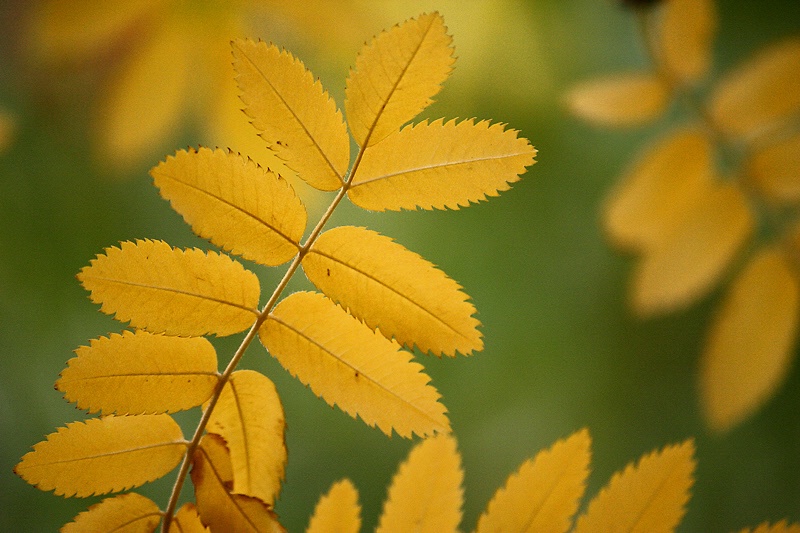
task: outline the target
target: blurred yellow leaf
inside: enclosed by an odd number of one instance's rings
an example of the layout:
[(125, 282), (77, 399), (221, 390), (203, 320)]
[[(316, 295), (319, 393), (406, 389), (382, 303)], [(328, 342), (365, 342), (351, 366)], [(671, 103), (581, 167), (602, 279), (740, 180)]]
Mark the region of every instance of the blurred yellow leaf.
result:
[(669, 0), (662, 3), (663, 9), (659, 34), (659, 59), (670, 78), (679, 83), (690, 83), (698, 81), (708, 72), (712, 58), (712, 45), (717, 27), (717, 15), (714, 0)]
[(722, 431), (729, 429), (751, 414), (773, 395), (785, 376), (793, 358), (798, 322), (798, 302), (800, 288), (795, 274), (780, 251), (768, 247), (755, 255), (733, 283), (712, 326), (702, 360), (700, 388), (703, 410), (708, 424), (713, 430)]
[(284, 434), (285, 426), (283, 407), (274, 385), (267, 377), (253, 370), (241, 370), (233, 373), (226, 384), (212, 413), (206, 428), (208, 432), (217, 434), (224, 438), (229, 450), (234, 482), (231, 492), (255, 497), (272, 506), (279, 493), (284, 476), (287, 453)]
[(746, 172), (749, 178), (753, 180), (763, 194), (769, 198), (781, 202), (795, 202), (800, 201), (800, 133), (761, 149), (752, 154), (746, 162)]
[(335, 103), (321, 85), (297, 58), (288, 52), (279, 50), (275, 45), (239, 39), (233, 42), (234, 65), (246, 112), (252, 119), (252, 123), (270, 147), (304, 180), (317, 189), (329, 191), (340, 188), (349, 165), (350, 140), (342, 116)]
[(463, 499), (461, 458), (458, 452), (455, 439), (448, 435), (437, 435), (423, 441), (412, 449), (407, 459), (399, 468), (392, 481), (376, 533), (389, 533), (410, 531), (436, 533), (456, 532), (462, 516)]
[(162, 196), (171, 202), (172, 207), (183, 216), (197, 234), (228, 251), (268, 266), (277, 266), (291, 259), (298, 251), (307, 220), (306, 209), (287, 182), (270, 171), (264, 171), (251, 160), (230, 152), (201, 148), (197, 150), (180, 151), (155, 167), (150, 172)]
[(258, 314), (258, 300), (260, 296), (260, 285), (257, 277), (227, 256), (195, 249), (182, 250), (174, 249), (162, 241), (138, 240), (134, 243), (125, 241), (118, 247), (109, 247), (78, 274), (78, 278), (89, 292), (93, 302), (102, 304), (101, 311), (114, 315), (117, 320), (130, 322), (132, 326), (156, 333), (164, 332), (171, 335), (195, 336), (213, 333), (222, 336), (240, 332), (251, 326)]
[(152, 500), (135, 493), (128, 493), (106, 499), (90, 507), (85, 511), (77, 515), (72, 522), (63, 526), (60, 531), (64, 533), (96, 533), (100, 531), (105, 531), (119, 533), (152, 533), (157, 527), (161, 520), (161, 512), (159, 508)]
[(744, 528), (738, 533), (800, 533), (800, 524), (790, 524), (785, 520), (771, 525), (768, 523), (764, 523), (753, 529)]
[(441, 119), (430, 123), (425, 122), (407, 127), (366, 151), (352, 178), (352, 187), (348, 193), (351, 201), (361, 207), (376, 211), (408, 209), (437, 209), (465, 207), (510, 188), (534, 161), (536, 151), (525, 138), (519, 138), (515, 130), (505, 130), (503, 124), (491, 124), (487, 121), (466, 120), (458, 123), (454, 120), (444, 123)]
[(585, 512), (576, 522), (574, 533), (592, 533), (596, 532), (615, 533), (666, 533), (674, 531), (685, 513), (685, 506), (689, 499), (695, 466), (693, 441), (686, 441), (682, 444), (665, 447), (662, 451), (643, 456), (635, 466), (632, 462), (622, 471), (615, 473), (611, 480), (589, 504)]
[(644, 153), (610, 195), (603, 209), (603, 225), (609, 237), (616, 246), (642, 251), (652, 248), (665, 239), (685, 218), (690, 210), (707, 195), (712, 183), (713, 172), (710, 141), (702, 132), (696, 129), (686, 129), (672, 133), (654, 145)]
[(358, 145), (364, 147), (377, 144), (416, 116), (432, 102), (432, 97), (439, 92), (441, 86), (452, 70), (453, 59), (452, 37), (448, 35), (441, 16), (435, 12), (410, 19), (379, 35), (359, 53), (355, 66), (347, 80), (345, 107), (350, 130)]
[(321, 497), (310, 520), (306, 533), (358, 533), (361, 527), (360, 506), (358, 502), (358, 492), (349, 479), (343, 479), (332, 486), (327, 494)]
[(170, 533), (208, 533), (211, 531), (202, 523), (196, 507), (193, 503), (187, 502), (175, 513), (170, 528)]
[(191, 478), (194, 485), (197, 509), (203, 523), (212, 531), (231, 532), (284, 533), (285, 531), (278, 521), (270, 506), (254, 497), (231, 493), (230, 489), (234, 480), (229, 453), (222, 438), (212, 433), (204, 436), (194, 454)]
[(16, 467), (15, 472), (28, 482), (41, 490), (54, 490), (57, 495), (82, 497), (120, 491), (143, 484), (163, 476), (173, 469), (181, 459), (186, 449), (186, 444), (179, 426), (168, 414), (157, 415), (113, 416), (72, 423), (47, 436), (46, 440), (35, 445), (32, 452), (27, 453)]
[(715, 124), (726, 133), (733, 136), (754, 136), (781, 121), (785, 121), (800, 112), (800, 38), (792, 38), (769, 46), (750, 59), (743, 65), (726, 75), (717, 85), (710, 102), (710, 112)]
[(329, 297), (342, 305), (372, 328), (379, 328), (384, 335), (410, 347), (415, 344), (424, 352), (454, 356), (457, 350), (463, 354), (483, 349), (481, 334), (477, 329), (479, 322), (473, 316), (475, 309), (457, 283), (424, 259), (388, 238), (368, 229), (349, 226), (344, 226), (327, 231), (320, 236), (303, 262), (303, 268), (310, 281)]
[(77, 357), (69, 360), (67, 366), (56, 383), (56, 389), (64, 393), (66, 400), (77, 404), (78, 408), (105, 414), (133, 414), (175, 412), (200, 405), (210, 397), (218, 382), (216, 351), (205, 338), (170, 337), (139, 331), (135, 332), (123, 331), (122, 335), (114, 334), (91, 341), (90, 346), (82, 346), (76, 350)]
[(563, 440), (556, 442), (550, 449), (539, 452), (534, 459), (526, 461), (507, 480), (505, 486), (497, 490), (478, 522), (476, 533), (506, 532), (565, 533), (571, 526), (572, 520), (584, 491), (589, 470), (591, 441), (588, 431), (584, 429)]
[(578, 85), (568, 92), (565, 103), (573, 114), (585, 120), (602, 125), (613, 126), (630, 126), (639, 125), (653, 120), (664, 112), (670, 100), (671, 92), (667, 84), (656, 75), (647, 73), (630, 73), (626, 74), (618, 74), (595, 80), (591, 80)]
[(720, 184), (708, 192), (685, 217), (683, 221), (644, 255), (637, 266), (632, 283), (632, 306), (640, 315), (647, 316), (670, 311), (689, 305), (706, 294), (720, 278), (751, 233), (754, 221), (745, 196), (737, 186), (730, 184)]
[(422, 366), (412, 360), (412, 355), (356, 319), (321, 294), (306, 292), (298, 292), (291, 295), (277, 305), (259, 331), (261, 341), (269, 351), (285, 368), (330, 405), (336, 405), (353, 417), (359, 416), (371, 427), (377, 426), (389, 436), (393, 429), (402, 437), (410, 438), (414, 432), (421, 436), (429, 436), (436, 432), (449, 431), (449, 421), (445, 415), (446, 409), (439, 401), (440, 395), (429, 383), (430, 379), (422, 370)]

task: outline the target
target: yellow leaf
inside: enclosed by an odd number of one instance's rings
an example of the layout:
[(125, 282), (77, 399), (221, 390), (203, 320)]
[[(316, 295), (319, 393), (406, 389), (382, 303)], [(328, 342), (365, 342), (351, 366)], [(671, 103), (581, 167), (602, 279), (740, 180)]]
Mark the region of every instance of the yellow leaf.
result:
[(130, 322), (131, 326), (157, 333), (163, 332), (171, 335), (196, 336), (212, 333), (223, 336), (240, 332), (251, 326), (258, 314), (259, 282), (256, 276), (225, 255), (193, 249), (181, 250), (172, 248), (163, 241), (138, 240), (134, 243), (125, 241), (118, 247), (109, 247), (78, 274), (78, 278), (91, 294), (92, 302), (102, 304), (101, 311), (114, 315), (117, 320)]
[(256, 371), (243, 370), (234, 372), (225, 386), (213, 411), (207, 426), (207, 432), (217, 434), (224, 438), (229, 449), (234, 476), (233, 493), (256, 497), (272, 506), (280, 491), (287, 459), (287, 453), (284, 437), (285, 424), (283, 408), (274, 385), (269, 379)]
[(41, 490), (54, 490), (57, 495), (82, 497), (119, 491), (138, 486), (163, 476), (173, 469), (181, 459), (186, 449), (186, 442), (177, 423), (167, 414), (116, 417), (112, 416), (71, 423), (49, 435), (46, 440), (35, 445), (32, 452), (27, 453), (16, 467), (15, 472), (28, 482)]
[(679, 83), (690, 83), (698, 81), (708, 72), (712, 58), (712, 44), (717, 28), (717, 15), (714, 0), (670, 0), (664, 2), (659, 35), (659, 59), (670, 78)]
[(342, 305), (372, 328), (379, 328), (384, 335), (410, 347), (415, 344), (424, 352), (454, 356), (456, 351), (466, 354), (483, 348), (478, 320), (473, 317), (475, 309), (457, 283), (424, 259), (388, 238), (365, 228), (344, 226), (327, 231), (320, 236), (302, 263), (308, 279), (329, 297)]
[(779, 202), (800, 202), (800, 134), (798, 134), (761, 149), (752, 154), (746, 163), (746, 172), (765, 196)]
[(568, 107), (573, 114), (587, 121), (608, 126), (630, 126), (639, 125), (653, 120), (662, 114), (668, 105), (671, 93), (667, 84), (655, 75), (644, 73), (632, 73), (628, 74), (619, 74), (604, 78), (585, 82), (575, 87), (567, 94), (566, 101)]
[(66, 401), (77, 403), (78, 408), (105, 414), (133, 414), (175, 412), (200, 405), (210, 397), (218, 382), (216, 351), (205, 338), (185, 338), (156, 335), (141, 331), (134, 332), (124, 331), (122, 335), (114, 334), (91, 341), (90, 345), (76, 349), (77, 357), (70, 359), (55, 388), (64, 393)]
[(510, 188), (534, 161), (536, 151), (525, 138), (518, 138), (516, 130), (504, 130), (504, 124), (490, 124), (487, 120), (474, 123), (471, 119), (460, 122), (438, 120), (432, 123), (423, 122), (415, 126), (408, 126), (365, 152), (361, 163), (354, 172), (351, 189), (347, 192), (351, 201), (362, 208), (378, 211), (408, 209), (437, 209), (465, 207)]
[(229, 455), (222, 438), (213, 434), (208, 434), (202, 438), (194, 454), (191, 478), (194, 485), (197, 509), (203, 523), (212, 531), (223, 531), (233, 533), (245, 532), (272, 533), (284, 532), (270, 506), (254, 497), (231, 493), (229, 488), (233, 483), (233, 472)]
[(315, 188), (328, 191), (340, 188), (349, 165), (350, 140), (342, 117), (334, 102), (300, 61), (287, 52), (262, 42), (237, 39), (233, 43), (234, 66), (238, 74), (237, 81), (241, 90), (246, 113), (253, 119), (252, 123), (270, 147), (303, 179)]
[[(186, 111), (191, 71), (187, 67), (191, 54), (191, 45), (180, 32), (173, 31), (172, 26), (164, 25), (158, 29), (157, 34), (143, 43), (129, 60), (129, 64), (116, 72), (106, 96), (101, 102), (94, 117), (99, 153), (102, 162), (117, 168), (125, 168), (145, 158), (154, 147), (163, 145), (174, 132), (181, 116)], [(84, 21), (83, 26), (91, 26)]]
[(392, 481), (376, 533), (388, 533), (406, 531), (441, 533), (457, 531), (462, 515), (463, 496), (461, 458), (458, 453), (455, 438), (444, 434), (426, 439), (412, 449), (406, 461), (399, 468)]
[(716, 125), (731, 136), (751, 136), (756, 135), (778, 122), (788, 119), (800, 111), (800, 39), (793, 38), (769, 46), (729, 74), (719, 82), (711, 98), (710, 105), (710, 113)]
[(412, 355), (356, 319), (319, 293), (299, 292), (291, 295), (279, 303), (262, 326), (259, 333), (262, 343), (285, 368), (330, 405), (335, 404), (353, 417), (359, 416), (371, 427), (377, 426), (389, 436), (393, 428), (401, 437), (411, 437), (413, 432), (423, 437), (450, 430), (445, 408), (439, 401), (440, 395), (429, 383), (430, 379), (422, 370), (422, 366), (412, 360)]
[(175, 514), (170, 526), (170, 533), (208, 533), (211, 531), (202, 523), (196, 507), (193, 503), (186, 502)]
[(585, 484), (589, 471), (591, 438), (585, 428), (565, 440), (558, 441), (548, 450), (539, 452), (534, 459), (524, 462), (517, 471), (508, 478), (505, 486), (497, 491), (478, 521), (477, 533), (507, 533), (522, 532), (563, 533), (569, 529), (581, 498), (585, 490)]
[(328, 493), (320, 499), (310, 520), (306, 533), (358, 533), (361, 526), (361, 520), (360, 516), (361, 508), (358, 502), (358, 491), (348, 479), (343, 479), (332, 486)]
[(712, 184), (712, 170), (711, 146), (707, 137), (700, 130), (688, 129), (673, 133), (657, 143), (644, 153), (610, 195), (603, 209), (603, 224), (607, 234), (616, 246), (641, 251), (652, 248), (667, 237), (686, 217), (688, 212), (707, 194)]
[(794, 345), (798, 324), (798, 302), (800, 287), (792, 269), (778, 249), (768, 248), (758, 252), (733, 283), (712, 326), (702, 360), (700, 390), (706, 421), (713, 430), (723, 431), (729, 429), (750, 415), (772, 396), (785, 377), (794, 355)]
[(771, 525), (766, 522), (753, 529), (746, 528), (741, 530), (740, 533), (800, 533), (800, 524), (788, 524), (786, 520)]
[(589, 504), (585, 513), (577, 519), (574, 533), (614, 532), (639, 533), (665, 533), (674, 531), (685, 513), (685, 506), (690, 497), (689, 491), (693, 483), (693, 474), (695, 466), (693, 441), (689, 440), (679, 445), (668, 446), (660, 452), (653, 452), (641, 458), (635, 466), (631, 462), (623, 471), (615, 473), (611, 480)]
[(751, 233), (754, 222), (744, 194), (734, 184), (721, 184), (710, 190), (675, 229), (643, 257), (635, 272), (632, 287), (632, 303), (635, 310), (643, 316), (667, 312), (689, 305), (704, 295), (717, 282)]
[(75, 517), (73, 521), (61, 528), (61, 533), (95, 533), (101, 531), (112, 531), (116, 533), (150, 533), (155, 531), (161, 520), (161, 512), (159, 508), (152, 500), (135, 493), (129, 493), (105, 499), (101, 502), (93, 505)]
[(196, 233), (228, 251), (267, 266), (276, 266), (289, 260), (297, 253), (307, 220), (305, 208), (286, 181), (270, 171), (264, 171), (252, 161), (230, 152), (202, 148), (197, 151), (180, 151), (151, 170), (155, 185), (159, 188), (162, 196), (170, 201), (173, 208), (182, 215)]
[(421, 15), (380, 34), (362, 49), (347, 80), (345, 106), (350, 130), (359, 146), (365, 147), (377, 144), (416, 116), (432, 102), (432, 97), (438, 93), (442, 84), (452, 71), (453, 58), (452, 37), (448, 35), (443, 19), (437, 12)]

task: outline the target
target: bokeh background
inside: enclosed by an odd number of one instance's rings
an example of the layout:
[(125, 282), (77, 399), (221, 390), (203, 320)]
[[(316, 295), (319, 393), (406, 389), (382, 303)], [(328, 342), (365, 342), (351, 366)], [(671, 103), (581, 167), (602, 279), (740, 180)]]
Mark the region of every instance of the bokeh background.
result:
[[(609, 249), (598, 226), (599, 206), (635, 152), (671, 124), (668, 120), (637, 130), (610, 131), (589, 126), (567, 115), (562, 96), (574, 83), (603, 73), (640, 67), (647, 64), (632, 14), (610, 0), (463, 1), (209, 2), (146, 2), (51, 2), (3, 0), (0, 4), (0, 374), (0, 531), (53, 531), (100, 498), (65, 499), (29, 486), (11, 472), (20, 457), (55, 428), (86, 416), (62, 400), (52, 385), (76, 347), (122, 327), (92, 305), (74, 275), (105, 247), (136, 238), (164, 239), (173, 245), (206, 247), (159, 196), (146, 171), (186, 145), (230, 146), (259, 158), (257, 140), (242, 115), (218, 112), (232, 94), (219, 95), (219, 72), (204, 68), (204, 59), (227, 55), (227, 40), (248, 36), (278, 43), (302, 59), (341, 104), (346, 74), (363, 42), (383, 29), (427, 10), (440, 10), (453, 36), (458, 60), (452, 76), (425, 116), (494, 119), (521, 131), (539, 150), (538, 162), (508, 193), (461, 211), (370, 214), (345, 206), (333, 222), (371, 226), (429, 259), (462, 284), (479, 311), (487, 348), (475, 357), (442, 360), (419, 356), (447, 404), (466, 470), (464, 530), (471, 530), (491, 495), (523, 460), (580, 428), (588, 427), (594, 440), (588, 494), (593, 495), (616, 470), (650, 450), (691, 437), (696, 438), (698, 466), (692, 500), (680, 531), (732, 531), (767, 520), (800, 519), (800, 371), (795, 364), (779, 393), (753, 417), (724, 436), (708, 434), (699, 415), (696, 385), (697, 359), (719, 292), (681, 313), (645, 321), (634, 319), (625, 302), (631, 260)], [(276, 509), (289, 531), (303, 531), (317, 499), (335, 480), (349, 476), (359, 489), (366, 531), (375, 527), (391, 476), (414, 443), (380, 433), (328, 406), (290, 376), (258, 344), (247, 354), (242, 367), (259, 369), (276, 382), (286, 410), (289, 457), (286, 482)], [(774, 39), (800, 32), (796, 0), (720, 0), (720, 30), (715, 45), (715, 72), (724, 71)], [(145, 140), (125, 138), (126, 122), (115, 115), (114, 84), (155, 34), (176, 48), (141, 81), (173, 105), (160, 112), (162, 121)], [(141, 493), (165, 502), (172, 476), (142, 488)], [(116, 8), (133, 14), (108, 35), (101, 35)], [(256, 267), (266, 291), (283, 271)], [(223, 361), (234, 351), (236, 339), (214, 340)], [(185, 76), (183, 93), (170, 97), (177, 76)], [(313, 207), (325, 200), (302, 190)], [(189, 428), (197, 413), (179, 417)], [(120, 129), (105, 131), (115, 119)]]

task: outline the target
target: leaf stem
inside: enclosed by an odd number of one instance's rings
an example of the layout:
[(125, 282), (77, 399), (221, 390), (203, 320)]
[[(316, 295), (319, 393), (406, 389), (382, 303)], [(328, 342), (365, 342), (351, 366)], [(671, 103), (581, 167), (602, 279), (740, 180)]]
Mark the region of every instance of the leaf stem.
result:
[[(161, 532), (168, 533), (176, 509), (178, 500), (190, 468), (194, 453), (197, 448), (224, 387), (229, 380), (244, 354), (256, 336), (261, 326), (266, 319), (309, 251), (349, 189), (351, 179), (347, 179), (310, 234), (303, 245), (299, 247), (298, 252), (269, 299), (260, 312), (258, 316), (222, 373), (197, 426), (192, 439), (188, 445), (170, 496), (168, 504), (163, 516)], [(356, 162), (360, 161), (364, 148), (359, 151)]]

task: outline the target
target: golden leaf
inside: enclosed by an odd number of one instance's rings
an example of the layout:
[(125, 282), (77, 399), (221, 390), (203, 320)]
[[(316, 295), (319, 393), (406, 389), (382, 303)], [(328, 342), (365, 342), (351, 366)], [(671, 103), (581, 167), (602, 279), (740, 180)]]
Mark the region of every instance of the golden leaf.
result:
[(616, 75), (583, 83), (575, 87), (567, 94), (566, 101), (568, 107), (573, 114), (587, 121), (608, 126), (630, 126), (639, 125), (653, 120), (663, 113), (668, 105), (671, 93), (666, 83), (655, 75), (644, 73), (631, 73)]
[(432, 102), (432, 97), (438, 93), (442, 84), (452, 71), (453, 57), (452, 38), (448, 34), (442, 18), (437, 12), (421, 15), (380, 34), (368, 45), (362, 49), (347, 80), (345, 107), (350, 130), (359, 146), (365, 147), (377, 144), (416, 116)]
[(311, 518), (306, 533), (358, 533), (361, 527), (360, 506), (358, 502), (358, 492), (350, 480), (344, 479), (333, 484), (327, 494), (321, 497), (315, 508), (314, 513)]
[(659, 60), (671, 79), (680, 83), (690, 83), (698, 81), (708, 72), (712, 58), (712, 44), (717, 28), (717, 15), (714, 0), (671, 0), (663, 3), (663, 9), (659, 37)]
[(193, 249), (184, 250), (174, 249), (162, 241), (138, 240), (134, 243), (125, 241), (118, 247), (109, 247), (78, 274), (78, 278), (89, 292), (93, 302), (102, 304), (101, 311), (114, 315), (117, 320), (130, 322), (131, 326), (157, 333), (164, 332), (171, 335), (196, 336), (211, 333), (222, 336), (238, 333), (250, 327), (257, 317), (260, 286), (256, 276), (225, 255)]
[(761, 149), (752, 154), (746, 162), (746, 171), (749, 178), (753, 180), (763, 194), (769, 198), (781, 202), (800, 202), (800, 134), (798, 134)]
[(731, 136), (751, 136), (759, 134), (777, 122), (785, 120), (800, 112), (800, 39), (794, 38), (771, 45), (721, 80), (712, 95), (710, 103), (710, 112), (715, 124)]
[(461, 521), (461, 508), (463, 504), (464, 492), (460, 485), (464, 479), (464, 472), (461, 468), (461, 458), (456, 447), (456, 440), (449, 435), (438, 435), (423, 441), (414, 447), (393, 478), (376, 533), (390, 533), (396, 531), (409, 531), (439, 533), (450, 531), (458, 531), (458, 525)]
[(165, 475), (177, 465), (185, 452), (186, 444), (179, 426), (168, 414), (117, 417), (113, 416), (72, 423), (47, 436), (47, 440), (35, 445), (32, 452), (27, 453), (16, 467), (15, 472), (28, 482), (41, 490), (54, 490), (57, 495), (82, 497), (119, 491), (144, 484)]
[(491, 124), (487, 121), (474, 122), (468, 119), (457, 124), (454, 119), (444, 124), (441, 119), (431, 123), (423, 122), (414, 126), (408, 126), (365, 152), (361, 163), (354, 172), (352, 186), (348, 193), (350, 201), (363, 208), (378, 211), (408, 209), (437, 209), (465, 207), (510, 188), (534, 161), (536, 151), (525, 138), (519, 138), (515, 130), (504, 130), (504, 124)]
[(77, 357), (71, 359), (56, 384), (56, 389), (64, 393), (66, 401), (77, 403), (78, 408), (105, 414), (133, 414), (175, 412), (200, 405), (210, 397), (218, 382), (216, 351), (205, 338), (185, 338), (156, 335), (141, 331), (134, 332), (124, 331), (122, 335), (114, 334), (91, 341), (90, 346), (76, 349)]
[(333, 101), (302, 63), (288, 52), (279, 50), (276, 46), (254, 41), (237, 39), (233, 43), (234, 66), (238, 74), (237, 81), (241, 90), (246, 113), (253, 119), (252, 123), (270, 147), (303, 179), (315, 188), (328, 191), (340, 188), (349, 165), (350, 138), (340, 112)]
[(738, 533), (800, 533), (800, 524), (790, 524), (785, 520), (771, 525), (768, 523), (764, 523), (753, 529), (744, 528)]
[(254, 497), (231, 493), (229, 488), (233, 483), (233, 472), (229, 454), (221, 437), (213, 434), (204, 435), (194, 454), (191, 478), (194, 485), (197, 509), (203, 523), (213, 531), (223, 531), (233, 533), (245, 532), (272, 533), (281, 533), (285, 531), (278, 521), (270, 506)]
[(212, 413), (207, 426), (207, 432), (217, 434), (224, 438), (230, 452), (234, 483), (232, 493), (253, 496), (272, 506), (279, 493), (284, 475), (287, 453), (284, 438), (285, 423), (283, 408), (274, 385), (267, 377), (253, 370), (235, 371), (226, 384)]
[(584, 429), (563, 440), (558, 441), (548, 450), (539, 452), (534, 459), (524, 462), (517, 471), (508, 478), (505, 486), (497, 491), (478, 521), (477, 533), (503, 532), (560, 533), (566, 532), (572, 524), (572, 517), (577, 510), (579, 501), (585, 490), (585, 485), (589, 470), (591, 440), (588, 431)]
[(665, 447), (661, 452), (653, 452), (641, 458), (635, 466), (631, 462), (623, 471), (615, 473), (611, 480), (589, 504), (585, 513), (577, 519), (574, 533), (606, 532), (647, 533), (673, 532), (685, 513), (685, 506), (690, 496), (689, 491), (693, 483), (693, 472), (695, 467), (693, 442), (689, 440), (679, 445)]
[(279, 303), (259, 330), (261, 342), (285, 368), (330, 405), (336, 405), (353, 417), (359, 416), (370, 426), (377, 426), (389, 436), (393, 428), (401, 437), (411, 437), (413, 432), (423, 437), (449, 430), (449, 422), (445, 414), (446, 408), (439, 402), (440, 394), (429, 384), (430, 378), (422, 371), (422, 366), (412, 360), (412, 355), (356, 319), (319, 293), (299, 292), (291, 295)]
[(198, 513), (196, 506), (192, 503), (187, 502), (180, 508), (174, 516), (170, 526), (170, 533), (210, 533), (210, 531), (202, 522)]
[(252, 161), (230, 152), (202, 148), (197, 151), (180, 151), (151, 170), (155, 185), (159, 188), (162, 196), (170, 201), (173, 208), (182, 215), (196, 233), (228, 251), (267, 266), (277, 266), (289, 260), (297, 253), (307, 220), (305, 208), (286, 181), (270, 171), (264, 171)]
[(372, 328), (379, 328), (384, 335), (410, 347), (415, 344), (424, 352), (454, 356), (456, 351), (466, 354), (483, 348), (478, 320), (473, 317), (475, 309), (457, 283), (424, 259), (388, 238), (365, 228), (345, 226), (327, 231), (320, 236), (301, 264), (310, 281), (329, 297), (342, 305)]
[(705, 294), (719, 279), (751, 232), (754, 222), (744, 194), (733, 184), (721, 184), (710, 190), (707, 194), (675, 229), (643, 257), (635, 272), (632, 287), (632, 301), (634, 309), (643, 316), (671, 311), (690, 304)]
[(152, 500), (135, 493), (129, 493), (105, 499), (99, 503), (92, 505), (88, 510), (77, 515), (71, 523), (64, 525), (61, 529), (61, 533), (95, 533), (101, 531), (112, 531), (116, 533), (150, 533), (155, 531), (161, 520), (161, 512), (159, 508)]
[[(190, 62), (191, 44), (180, 32), (175, 32), (169, 24), (158, 28), (157, 34), (142, 45), (125, 68), (116, 72), (107, 96), (102, 100), (94, 118), (99, 154), (103, 162), (117, 168), (126, 168), (144, 158), (154, 147), (165, 144), (186, 108), (186, 95), (189, 88), (191, 70), (183, 66)], [(81, 26), (91, 26), (84, 22)]]
[(609, 237), (617, 246), (640, 251), (651, 248), (665, 239), (686, 217), (688, 212), (707, 195), (712, 183), (712, 170), (711, 146), (708, 139), (700, 130), (686, 129), (671, 134), (646, 151), (613, 191), (603, 209), (603, 225)]
[(772, 396), (785, 377), (794, 355), (793, 347), (798, 325), (800, 287), (793, 270), (779, 250), (767, 247), (757, 253), (733, 283), (712, 326), (702, 360), (700, 388), (702, 402), (707, 423), (714, 430), (723, 431), (729, 429), (750, 415)]

